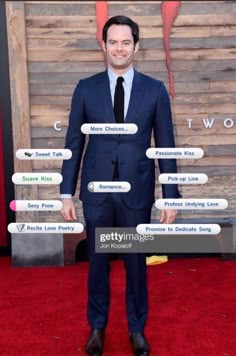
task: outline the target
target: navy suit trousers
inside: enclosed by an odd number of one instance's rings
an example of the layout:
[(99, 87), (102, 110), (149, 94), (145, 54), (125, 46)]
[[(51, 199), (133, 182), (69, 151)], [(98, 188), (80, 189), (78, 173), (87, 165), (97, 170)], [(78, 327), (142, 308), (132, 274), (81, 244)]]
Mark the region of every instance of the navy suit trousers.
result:
[[(138, 210), (127, 208), (122, 200), (121, 195), (126, 193), (110, 193), (106, 199), (101, 205), (97, 206), (86, 203), (83, 203), (83, 208), (87, 235), (89, 262), (88, 287), (88, 300), (87, 315), (91, 328), (105, 328), (108, 320), (108, 316), (110, 300), (109, 274), (110, 270), (110, 257), (109, 253), (95, 253), (95, 227), (135, 227), (141, 223), (150, 223), (151, 215), (151, 208)], [(147, 282), (146, 265), (146, 255), (143, 253), (121, 253), (123, 258), (126, 271), (126, 307), (128, 326), (129, 332), (143, 332), (147, 318), (148, 308)]]

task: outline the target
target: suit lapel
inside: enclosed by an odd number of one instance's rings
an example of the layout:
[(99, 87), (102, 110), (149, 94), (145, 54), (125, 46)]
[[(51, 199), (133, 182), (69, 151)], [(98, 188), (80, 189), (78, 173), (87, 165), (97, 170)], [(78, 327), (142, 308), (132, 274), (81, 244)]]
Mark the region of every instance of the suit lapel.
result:
[(107, 122), (114, 123), (116, 122), (113, 110), (111, 95), (110, 89), (109, 78), (106, 70), (99, 79), (99, 82), (97, 88), (97, 92), (99, 101), (104, 111), (104, 121)]
[(135, 123), (135, 111), (137, 111), (137, 106), (138, 106), (142, 103), (142, 99), (144, 95), (144, 89), (142, 85), (142, 82), (140, 74), (135, 70), (134, 71), (134, 75), (131, 92), (129, 104), (127, 114), (125, 119), (125, 123)]

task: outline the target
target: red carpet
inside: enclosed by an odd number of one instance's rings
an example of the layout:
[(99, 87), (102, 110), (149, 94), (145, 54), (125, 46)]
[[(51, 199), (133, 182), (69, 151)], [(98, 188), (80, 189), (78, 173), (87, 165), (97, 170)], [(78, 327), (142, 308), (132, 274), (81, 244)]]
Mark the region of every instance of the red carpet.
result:
[[(236, 306), (236, 263), (232, 261), (222, 261), (216, 257), (199, 259), (174, 259), (166, 263), (148, 267), (149, 278), (150, 312), (146, 333), (152, 347), (152, 356), (232, 356), (236, 354), (236, 343), (235, 338), (236, 324), (235, 320)], [(83, 262), (73, 266), (59, 267), (12, 268), (10, 258), (0, 258), (0, 356), (54, 356), (83, 355), (89, 329), (86, 318), (86, 288), (87, 262)], [(106, 340), (104, 356), (128, 356), (132, 354), (128, 340), (124, 301), (124, 271), (122, 262), (113, 260), (111, 274), (112, 296), (110, 319), (106, 335)]]

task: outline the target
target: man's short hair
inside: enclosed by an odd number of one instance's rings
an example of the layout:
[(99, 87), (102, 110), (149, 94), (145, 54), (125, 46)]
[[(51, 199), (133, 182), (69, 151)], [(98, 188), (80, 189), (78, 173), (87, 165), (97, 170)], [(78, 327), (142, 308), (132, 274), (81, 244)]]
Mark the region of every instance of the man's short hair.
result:
[(134, 45), (135, 44), (139, 41), (139, 27), (137, 23), (136, 23), (128, 17), (121, 15), (116, 15), (118, 16), (111, 17), (105, 24), (103, 28), (103, 40), (105, 44), (107, 40), (107, 33), (110, 26), (115, 25), (127, 25), (130, 27), (134, 41)]

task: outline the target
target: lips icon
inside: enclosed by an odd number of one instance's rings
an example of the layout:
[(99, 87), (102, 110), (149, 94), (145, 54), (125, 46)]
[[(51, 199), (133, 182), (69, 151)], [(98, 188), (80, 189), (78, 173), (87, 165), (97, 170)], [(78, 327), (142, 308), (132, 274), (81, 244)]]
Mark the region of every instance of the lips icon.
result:
[(26, 152), (25, 153), (24, 152), (25, 156), (31, 157), (33, 154), (34, 153)]

